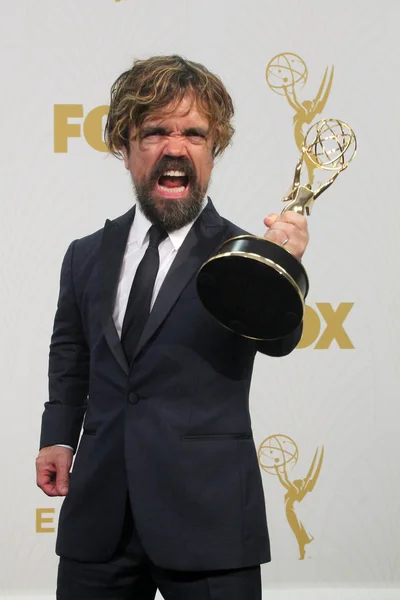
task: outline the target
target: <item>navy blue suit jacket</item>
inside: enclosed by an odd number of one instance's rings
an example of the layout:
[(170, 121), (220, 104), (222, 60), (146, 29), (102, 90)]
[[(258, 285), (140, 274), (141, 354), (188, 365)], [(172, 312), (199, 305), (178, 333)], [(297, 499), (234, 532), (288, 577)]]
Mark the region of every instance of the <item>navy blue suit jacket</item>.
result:
[(135, 209), (112, 221), (107, 221), (103, 230), (71, 243), (62, 266), (60, 292), (50, 349), (49, 370), (50, 397), (44, 410), (40, 445), (66, 444), (77, 447), (82, 425), (83, 431), (70, 479), (70, 489), (61, 509), (56, 551), (62, 556), (81, 561), (106, 561), (113, 555), (121, 535), (127, 497), (129, 493), (135, 525), (147, 555), (157, 566), (179, 570), (199, 570), (238, 568), (268, 562), (270, 556), (263, 490), (252, 432), (249, 410), (249, 389), (256, 350), (275, 356), (287, 355), (298, 344), (302, 328), (286, 338), (261, 344), (241, 337), (222, 327), (202, 306), (196, 292), (196, 273), (207, 258), (216, 253), (222, 241), (245, 232), (218, 215), (210, 200), (178, 252), (162, 286), (140, 340), (132, 364), (128, 365), (113, 322), (112, 315), (120, 268)]

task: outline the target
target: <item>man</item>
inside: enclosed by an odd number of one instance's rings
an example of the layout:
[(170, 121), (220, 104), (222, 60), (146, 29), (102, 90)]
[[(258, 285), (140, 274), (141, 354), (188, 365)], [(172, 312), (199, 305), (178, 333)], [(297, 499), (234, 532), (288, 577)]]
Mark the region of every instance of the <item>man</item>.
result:
[[(206, 193), (215, 157), (222, 153), (232, 137), (233, 102), (220, 80), (201, 65), (173, 56), (138, 61), (113, 84), (105, 138), (111, 153), (122, 157), (134, 184), (138, 205), (113, 221), (107, 221), (104, 229), (70, 244), (62, 266), (60, 292), (50, 349), (49, 372), (50, 400), (45, 404), (36, 482), (46, 494), (66, 496), (60, 515), (57, 548), (60, 558), (57, 596), (58, 600), (109, 599), (153, 599), (158, 588), (166, 600), (256, 600), (261, 597), (260, 564), (270, 559), (262, 484), (251, 431), (248, 398), (255, 351), (274, 356), (286, 355), (299, 343), (301, 329), (284, 339), (260, 343), (238, 336), (218, 324), (204, 309), (196, 294), (196, 274), (206, 259), (215, 254), (222, 241), (244, 232), (218, 214)], [(288, 212), (280, 220), (273, 214), (263, 221), (299, 260), (308, 242), (307, 224), (303, 216)], [(69, 481), (69, 472), (83, 423), (83, 432)]]

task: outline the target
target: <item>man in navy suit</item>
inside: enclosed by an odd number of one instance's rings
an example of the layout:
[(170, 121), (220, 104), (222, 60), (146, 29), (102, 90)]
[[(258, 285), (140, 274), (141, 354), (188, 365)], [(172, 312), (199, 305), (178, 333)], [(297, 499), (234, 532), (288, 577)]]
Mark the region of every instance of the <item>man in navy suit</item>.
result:
[[(232, 333), (208, 315), (196, 294), (196, 272), (224, 241), (244, 232), (218, 214), (206, 193), (215, 157), (222, 153), (232, 137), (233, 104), (221, 80), (201, 65), (174, 55), (138, 61), (113, 84), (105, 138), (111, 153), (121, 157), (132, 178), (138, 203), (127, 214), (106, 223), (103, 229), (70, 244), (62, 264), (59, 298), (50, 348), (49, 369), (49, 400), (45, 405), (37, 467), (37, 484), (49, 496), (66, 496), (60, 515), (56, 553), (60, 555), (57, 596), (59, 600), (129, 599), (152, 600), (158, 588), (166, 600), (257, 600), (261, 599), (260, 564), (270, 560), (263, 491), (252, 434), (249, 407), (249, 392), (255, 352), (282, 357), (293, 350), (301, 337), (301, 328), (283, 339), (259, 343)], [(306, 218), (288, 211), (279, 220), (272, 214), (263, 221), (299, 260), (308, 242)], [(73, 470), (69, 476), (74, 451), (76, 455)]]

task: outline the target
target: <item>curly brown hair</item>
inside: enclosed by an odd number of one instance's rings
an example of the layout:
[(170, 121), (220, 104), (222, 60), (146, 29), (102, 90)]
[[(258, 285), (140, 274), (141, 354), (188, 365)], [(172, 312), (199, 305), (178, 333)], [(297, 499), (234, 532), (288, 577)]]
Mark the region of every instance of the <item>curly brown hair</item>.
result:
[(111, 87), (111, 103), (105, 130), (105, 141), (110, 152), (121, 159), (123, 146), (129, 151), (129, 139), (132, 126), (134, 137), (145, 120), (154, 115), (166, 115), (172, 113), (187, 93), (191, 94), (196, 102), (200, 111), (208, 121), (213, 143), (213, 157), (221, 155), (230, 142), (234, 132), (231, 120), (234, 114), (233, 102), (221, 80), (202, 65), (185, 59), (178, 55), (158, 56), (143, 60), (136, 60), (131, 68), (120, 75)]

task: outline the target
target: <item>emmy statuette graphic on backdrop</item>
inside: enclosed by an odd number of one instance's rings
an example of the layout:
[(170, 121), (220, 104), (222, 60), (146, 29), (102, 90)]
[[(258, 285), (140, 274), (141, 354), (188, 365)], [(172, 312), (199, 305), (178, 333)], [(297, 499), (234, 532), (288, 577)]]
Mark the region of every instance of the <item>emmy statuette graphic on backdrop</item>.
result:
[(262, 469), (270, 475), (276, 475), (279, 481), (286, 491), (284, 499), (287, 520), (297, 540), (299, 551), (299, 560), (304, 560), (306, 553), (305, 546), (311, 543), (315, 538), (308, 533), (303, 524), (297, 515), (294, 506), (295, 502), (300, 503), (308, 493), (313, 490), (320, 474), (324, 456), (324, 447), (322, 446), (321, 451), (317, 448), (309, 469), (305, 478), (291, 480), (288, 474), (288, 467), (294, 467), (297, 463), (299, 455), (296, 443), (288, 436), (280, 434), (270, 436), (261, 443), (258, 452), (258, 460)]
[[(321, 114), (325, 107), (332, 87), (334, 72), (334, 65), (331, 70), (327, 67), (314, 100), (299, 101), (299, 89), (307, 83), (308, 75), (308, 69), (303, 59), (294, 53), (282, 53), (272, 58), (266, 69), (266, 80), (268, 85), (273, 92), (281, 96), (285, 96), (288, 103), (295, 112), (293, 119), (295, 142), (300, 153), (302, 152), (303, 142), (306, 131), (317, 115)], [(317, 166), (305, 156), (305, 166), (307, 167), (309, 184), (314, 185), (314, 173)]]
[[(265, 238), (248, 235), (242, 235), (225, 241), (216, 254), (203, 264), (197, 276), (198, 295), (204, 306), (223, 326), (244, 337), (257, 340), (270, 340), (284, 337), (296, 329), (304, 319), (305, 301), (309, 286), (307, 274), (302, 264), (281, 244), (274, 240), (274, 231), (270, 230)], [(283, 200), (286, 204), (280, 215), (290, 210), (309, 216), (315, 200), (330, 187), (341, 172), (346, 169), (356, 153), (357, 144), (354, 132), (345, 122), (334, 119), (322, 119), (308, 129), (302, 141), (300, 157), (296, 165), (292, 187)], [(313, 188), (310, 178), (315, 167), (328, 174), (327, 180)], [(301, 183), (302, 167), (307, 162), (314, 166), (308, 169), (309, 179), (307, 183)], [(323, 96), (326, 102), (327, 92), (322, 93), (327, 76), (326, 72), (317, 97)], [(296, 80), (286, 85), (292, 91), (286, 91), (286, 95), (293, 94)], [(328, 86), (328, 91), (332, 82), (332, 72)]]

